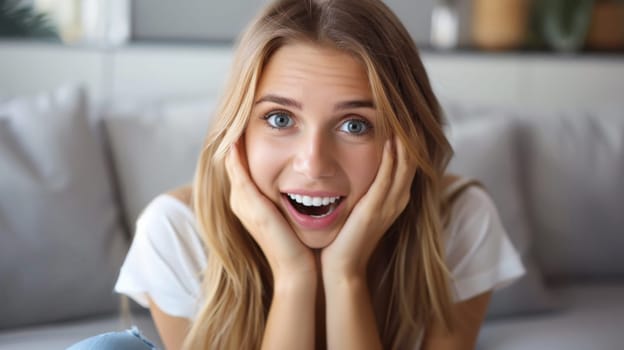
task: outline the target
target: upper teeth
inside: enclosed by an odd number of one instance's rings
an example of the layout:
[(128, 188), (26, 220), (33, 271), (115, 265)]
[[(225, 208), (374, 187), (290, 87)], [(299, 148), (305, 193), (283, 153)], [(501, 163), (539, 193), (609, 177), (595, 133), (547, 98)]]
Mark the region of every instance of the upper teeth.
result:
[(305, 206), (316, 206), (314, 207), (324, 206), (333, 203), (338, 200), (341, 196), (329, 197), (318, 197), (304, 196), (297, 194), (287, 194), (291, 199)]

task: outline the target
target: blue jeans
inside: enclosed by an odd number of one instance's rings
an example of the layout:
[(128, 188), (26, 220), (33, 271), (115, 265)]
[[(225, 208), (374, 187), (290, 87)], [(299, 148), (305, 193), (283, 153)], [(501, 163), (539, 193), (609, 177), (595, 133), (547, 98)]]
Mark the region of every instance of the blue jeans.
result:
[(113, 332), (101, 334), (81, 341), (69, 347), (67, 350), (111, 350), (115, 349), (124, 350), (153, 350), (158, 348), (145, 338), (144, 338), (136, 326), (122, 332)]

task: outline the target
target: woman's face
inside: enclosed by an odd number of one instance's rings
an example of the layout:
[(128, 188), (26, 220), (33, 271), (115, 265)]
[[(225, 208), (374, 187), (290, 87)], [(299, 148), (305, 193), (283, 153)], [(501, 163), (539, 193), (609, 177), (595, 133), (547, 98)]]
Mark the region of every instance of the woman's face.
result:
[(383, 145), (378, 129), (381, 117), (375, 107), (364, 66), (349, 54), (333, 49), (311, 44), (290, 44), (277, 50), (267, 64), (260, 79), (250, 120), (245, 132), (245, 147), (251, 177), (262, 193), (279, 208), (301, 241), (310, 248), (323, 248), (334, 240), (354, 206), (366, 192), (374, 179), (380, 164)]

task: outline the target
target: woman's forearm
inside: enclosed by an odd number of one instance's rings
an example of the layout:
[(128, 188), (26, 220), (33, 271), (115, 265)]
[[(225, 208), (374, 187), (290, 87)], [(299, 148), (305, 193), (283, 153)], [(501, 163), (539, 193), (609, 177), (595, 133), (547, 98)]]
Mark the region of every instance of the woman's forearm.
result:
[(262, 349), (294, 349), (313, 350), (315, 345), (315, 310), (317, 277), (309, 278), (302, 276), (276, 279), (273, 297), (265, 329), (262, 345)]
[(327, 327), (327, 337), (328, 349), (340, 350), (382, 349), (379, 333), (377, 329), (372, 302), (365, 278), (331, 277), (324, 275), (324, 283), (326, 303)]

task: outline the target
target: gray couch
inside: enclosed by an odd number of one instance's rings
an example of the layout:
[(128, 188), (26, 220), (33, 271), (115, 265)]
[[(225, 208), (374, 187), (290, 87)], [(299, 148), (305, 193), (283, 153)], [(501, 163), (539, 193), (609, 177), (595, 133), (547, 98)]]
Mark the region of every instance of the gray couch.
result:
[[(133, 222), (149, 199), (165, 189), (189, 182), (212, 104), (208, 101), (145, 104), (130, 107), (106, 106), (90, 109), (83, 90), (69, 86), (51, 92), (0, 101), (0, 301), (0, 349), (61, 349), (80, 339), (103, 332), (122, 329), (136, 322), (148, 338), (160, 343), (149, 315), (135, 307), (131, 321), (120, 319), (118, 298), (111, 290), (131, 237)], [(596, 110), (590, 113), (572, 112), (559, 114), (470, 107), (445, 103), (451, 122), (447, 133), (457, 152), (449, 170), (480, 179), (491, 192), (516, 248), (520, 251), (529, 273), (512, 286), (496, 292), (479, 339), (478, 349), (624, 349), (624, 260), (620, 251), (624, 245), (624, 112), (618, 110)]]
[[(451, 104), (447, 109), (451, 121), (450, 134), (456, 148), (456, 158), (449, 167), (459, 172), (482, 179), (498, 205), (504, 222), (516, 246), (521, 251), (529, 273), (516, 284), (495, 294), (488, 318), (479, 337), (478, 349), (624, 349), (624, 260), (621, 250), (624, 245), (624, 110), (620, 108), (597, 108), (592, 111), (573, 110), (553, 112), (458, 107)], [(499, 314), (495, 311), (499, 306), (512, 308)]]

